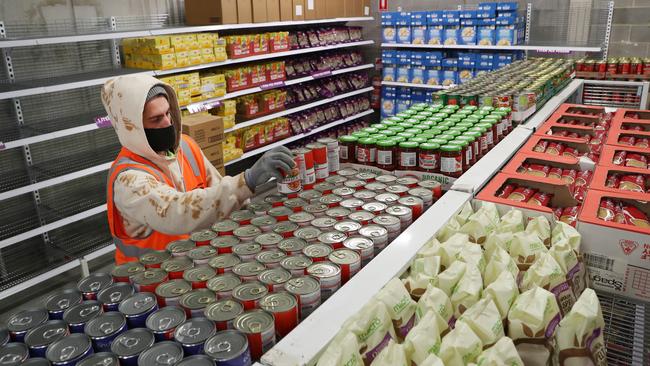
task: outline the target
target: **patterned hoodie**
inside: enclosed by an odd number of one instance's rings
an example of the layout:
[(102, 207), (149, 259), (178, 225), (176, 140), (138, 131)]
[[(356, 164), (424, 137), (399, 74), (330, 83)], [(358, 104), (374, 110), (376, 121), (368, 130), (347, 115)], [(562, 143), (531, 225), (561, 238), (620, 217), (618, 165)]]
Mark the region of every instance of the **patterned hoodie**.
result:
[(177, 138), (173, 151), (178, 153), (181, 133), (181, 114), (175, 92), (170, 86), (153, 77), (139, 74), (117, 77), (106, 82), (101, 91), (102, 101), (122, 146), (153, 163), (175, 183), (173, 188), (145, 172), (137, 170), (124, 171), (117, 176), (114, 183), (114, 202), (122, 217), (127, 234), (133, 238), (144, 238), (149, 236), (153, 230), (170, 235), (179, 235), (206, 228), (218, 220), (228, 216), (231, 212), (240, 208), (253, 194), (245, 182), (243, 173), (233, 177), (222, 177), (202, 153), (206, 169), (208, 188), (186, 192), (182, 178), (183, 173), (175, 154), (165, 155), (154, 152), (147, 141), (142, 120), (147, 93), (155, 85), (161, 85), (166, 89), (171, 107), (171, 115)]

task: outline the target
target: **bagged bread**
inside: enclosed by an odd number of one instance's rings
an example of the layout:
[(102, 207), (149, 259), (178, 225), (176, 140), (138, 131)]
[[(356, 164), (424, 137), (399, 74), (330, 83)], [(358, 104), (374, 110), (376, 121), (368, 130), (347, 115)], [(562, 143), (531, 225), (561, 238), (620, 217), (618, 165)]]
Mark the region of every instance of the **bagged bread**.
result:
[(481, 352), (483, 345), (480, 339), (471, 329), (466, 323), (459, 322), (454, 329), (447, 334), (442, 340), (439, 356), (446, 365), (466, 365), (471, 362), (474, 362)]
[(490, 348), (484, 350), (477, 358), (477, 366), (500, 366), (504, 365), (513, 366), (525, 366), (517, 351), (513, 342), (509, 337), (503, 337)]
[(414, 365), (421, 365), (430, 354), (438, 354), (440, 350), (441, 340), (441, 331), (438, 325), (437, 315), (435, 311), (429, 310), (413, 329), (409, 333), (405, 339), (404, 345), (407, 356)]
[(523, 292), (537, 286), (541, 287), (553, 293), (556, 298), (562, 314), (568, 313), (576, 300), (574, 293), (566, 280), (566, 274), (562, 269), (550, 253), (543, 253), (523, 275), (520, 284), (520, 291)]
[(417, 366), (445, 366), (441, 359), (436, 355), (432, 354), (428, 354), (430, 355), (420, 364)]
[(603, 335), (604, 326), (605, 326), (599, 302), (595, 292), (588, 288), (582, 294), (575, 304), (573, 308), (560, 322), (557, 328), (555, 337), (556, 341), (555, 353), (560, 366), (569, 366), (584, 365), (607, 366), (606, 351)]
[(468, 234), (472, 242), (482, 244), (486, 239), (488, 235), (494, 231), (500, 219), (496, 206), (492, 203), (487, 202), (483, 202), (481, 208), (471, 215), (461, 227), (459, 232)]
[(580, 253), (581, 234), (573, 227), (563, 222), (556, 222), (556, 224), (552, 231), (551, 241), (554, 243), (561, 240), (563, 238), (567, 238), (568, 242), (572, 249), (578, 253)]
[(408, 333), (415, 324), (415, 316), (416, 302), (412, 300), (409, 293), (406, 289), (401, 281), (397, 278), (393, 278), (382, 288), (376, 296), (377, 300), (384, 303), (391, 317), (395, 332), (397, 336), (398, 340), (402, 340)]
[(448, 268), (441, 272), (438, 276), (438, 285), (436, 285), (448, 295), (446, 296), (451, 296), (452, 291), (458, 283), (465, 272), (467, 266), (465, 262), (459, 261), (454, 261)]
[(489, 257), (488, 262), (483, 273), (483, 285), (486, 287), (493, 282), (505, 271), (511, 273), (515, 280), (518, 276), (519, 270), (516, 263), (513, 259), (504, 249), (498, 247), (493, 250), (491, 257)]
[(483, 292), (483, 298), (491, 298), (494, 302), (499, 311), (502, 320), (506, 320), (510, 308), (519, 293), (518, 287), (515, 279), (510, 272), (504, 271), (498, 276), (496, 280), (486, 287)]
[(481, 246), (473, 243), (468, 242), (458, 254), (457, 259), (466, 263), (475, 265), (482, 274), (485, 269), (486, 265), (485, 260)]
[(410, 366), (405, 353), (404, 347), (393, 340), (390, 340), (387, 346), (378, 354), (376, 358), (372, 361), (371, 366)]
[(359, 345), (357, 341), (357, 337), (352, 333), (345, 330), (338, 335), (328, 346), (325, 351), (320, 357), (316, 366), (328, 366), (351, 365), (362, 365), (363, 361), (359, 353)]
[(587, 278), (586, 267), (575, 251), (570, 246), (567, 238), (562, 238), (560, 241), (554, 242), (548, 253), (556, 260), (558, 264), (566, 274), (566, 279), (571, 287), (575, 297), (579, 297), (587, 286)]
[(470, 202), (467, 202), (463, 207), (459, 213), (455, 216), (456, 221), (462, 226), (466, 223), (470, 216), (474, 214), (474, 211), (472, 207)]
[(554, 344), (554, 336), (557, 325), (560, 320), (560, 311), (554, 296), (552, 293), (540, 287), (533, 288), (519, 295), (513, 304), (508, 315), (508, 335), (514, 342), (518, 352), (526, 366), (547, 366), (550, 361)]
[(463, 314), (456, 323), (456, 327), (460, 321), (467, 324), (481, 340), (484, 347), (487, 347), (495, 343), (501, 338), (505, 336), (501, 315), (492, 299), (485, 298), (478, 301), (463, 313)]
[(440, 289), (434, 286), (430, 285), (417, 303), (416, 314), (417, 321), (419, 321), (429, 312), (436, 314), (436, 322), (442, 335), (449, 326), (449, 322), (451, 321), (453, 313), (451, 302), (448, 296)]
[(523, 232), (514, 234), (511, 244), (509, 254), (515, 261), (520, 270), (525, 271), (544, 253), (548, 253), (548, 249), (544, 245), (537, 235)]
[(359, 345), (360, 352), (365, 364), (370, 364), (379, 353), (388, 345), (389, 341), (396, 338), (395, 333), (390, 314), (383, 303), (373, 299), (367, 304), (356, 314), (343, 324), (342, 329), (346, 329), (356, 335)]
[(437, 285), (437, 276), (440, 270), (440, 264), (441, 260), (439, 256), (429, 256), (421, 258), (416, 258), (411, 265), (409, 276), (404, 280), (404, 284), (407, 290), (416, 302), (426, 290), (427, 286), (430, 284)]
[(496, 248), (500, 248), (505, 250), (506, 252), (510, 252), (511, 243), (514, 237), (514, 234), (510, 232), (505, 232), (503, 233), (493, 233), (489, 235), (483, 245), (485, 258), (490, 258)]
[(458, 220), (458, 217), (452, 217), (438, 232), (436, 236), (438, 240), (443, 242), (447, 240), (452, 236), (460, 231), (461, 225)]
[(471, 264), (466, 264), (466, 270), (456, 286), (454, 287), (450, 298), (454, 312), (455, 319), (458, 319), (465, 311), (476, 303), (481, 297), (483, 288), (483, 284), (480, 272), (477, 267)]
[(416, 257), (417, 258), (421, 258), (431, 256), (438, 256), (440, 255), (439, 251), (440, 251), (441, 244), (434, 236), (427, 241), (421, 249), (417, 252)]
[(551, 231), (550, 224), (547, 218), (543, 216), (538, 216), (533, 219), (529, 221), (526, 227), (526, 233), (530, 234), (534, 234), (538, 236), (543, 243), (548, 247), (551, 243)]
[(448, 268), (457, 258), (462, 251), (465, 245), (469, 243), (469, 237), (467, 234), (457, 233), (442, 243), (440, 249), (441, 263), (444, 268)]
[(500, 221), (495, 230), (498, 233), (508, 232), (515, 233), (520, 232), (524, 230), (523, 213), (519, 210), (512, 209), (501, 217)]

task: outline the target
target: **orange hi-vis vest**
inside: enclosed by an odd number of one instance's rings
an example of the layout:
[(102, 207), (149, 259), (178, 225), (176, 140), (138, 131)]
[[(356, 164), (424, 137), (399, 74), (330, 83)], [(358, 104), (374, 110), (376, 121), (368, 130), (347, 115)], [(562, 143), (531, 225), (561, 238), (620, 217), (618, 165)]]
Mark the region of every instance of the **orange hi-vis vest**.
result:
[[(137, 261), (140, 256), (152, 250), (163, 250), (170, 241), (188, 238), (189, 234), (179, 235), (170, 235), (154, 230), (147, 238), (132, 238), (126, 234), (123, 224), (123, 219), (113, 200), (113, 184), (120, 173), (129, 170), (138, 170), (146, 172), (155, 177), (158, 181), (163, 182), (173, 188), (174, 186), (172, 179), (165, 175), (155, 164), (123, 147), (109, 170), (107, 186), (107, 211), (109, 226), (116, 249), (115, 260), (118, 265), (126, 262)], [(178, 157), (182, 169), (186, 192), (194, 189), (207, 187), (207, 176), (202, 153), (198, 145), (188, 135), (181, 135), (180, 147)]]

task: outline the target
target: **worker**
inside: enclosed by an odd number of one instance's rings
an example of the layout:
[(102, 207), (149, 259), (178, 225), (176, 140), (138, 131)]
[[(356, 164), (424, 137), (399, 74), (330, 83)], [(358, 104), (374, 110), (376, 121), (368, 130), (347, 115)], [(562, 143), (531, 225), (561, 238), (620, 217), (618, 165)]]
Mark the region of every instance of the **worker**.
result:
[(190, 232), (208, 228), (217, 221), (228, 217), (232, 211), (240, 209), (254, 193), (256, 187), (266, 182), (272, 177), (281, 178), (283, 173), (291, 170), (295, 165), (290, 152), (285, 146), (268, 151), (251, 167), (239, 175), (222, 177), (217, 170), (206, 158), (196, 143), (189, 136), (181, 134), (181, 113), (175, 92), (170, 86), (151, 76), (137, 74), (114, 78), (106, 82), (101, 91), (101, 99), (122, 146), (121, 150), (109, 170), (107, 186), (107, 211), (109, 226), (116, 248), (115, 260), (117, 264), (138, 260), (141, 255), (151, 250), (162, 250), (171, 241), (187, 238)]

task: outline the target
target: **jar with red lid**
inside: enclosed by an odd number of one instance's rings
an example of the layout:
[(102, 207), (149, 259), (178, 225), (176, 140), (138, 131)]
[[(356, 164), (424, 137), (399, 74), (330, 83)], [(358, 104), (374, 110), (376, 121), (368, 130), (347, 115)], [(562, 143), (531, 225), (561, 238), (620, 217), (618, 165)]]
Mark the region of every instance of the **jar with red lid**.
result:
[(470, 143), (466, 141), (460, 139), (456, 139), (447, 143), (450, 145), (456, 145), (462, 148), (461, 152), (462, 158), (462, 170), (467, 171), (470, 165), (472, 154), (472, 149)]
[(356, 158), (357, 163), (371, 166), (375, 165), (376, 155), (376, 140), (371, 138), (362, 138), (357, 141)]
[(396, 153), (397, 141), (390, 139), (385, 139), (377, 142), (377, 153), (376, 166), (381, 169), (391, 171), (395, 170), (396, 164)]
[(463, 164), (462, 147), (458, 145), (447, 144), (440, 147), (440, 170), (441, 174), (456, 178), (460, 177), (463, 172)]
[(397, 157), (398, 157), (397, 166), (397, 170), (416, 170), (417, 166), (417, 157), (419, 143), (410, 141), (399, 142), (398, 152)]
[(418, 167), (420, 171), (431, 173), (439, 173), (440, 169), (439, 167), (440, 157), (440, 145), (435, 143), (431, 143), (427, 142), (419, 145), (418, 158)]
[(339, 158), (341, 163), (352, 163), (356, 161), (356, 147), (358, 139), (357, 137), (349, 135), (346, 135), (339, 137)]

